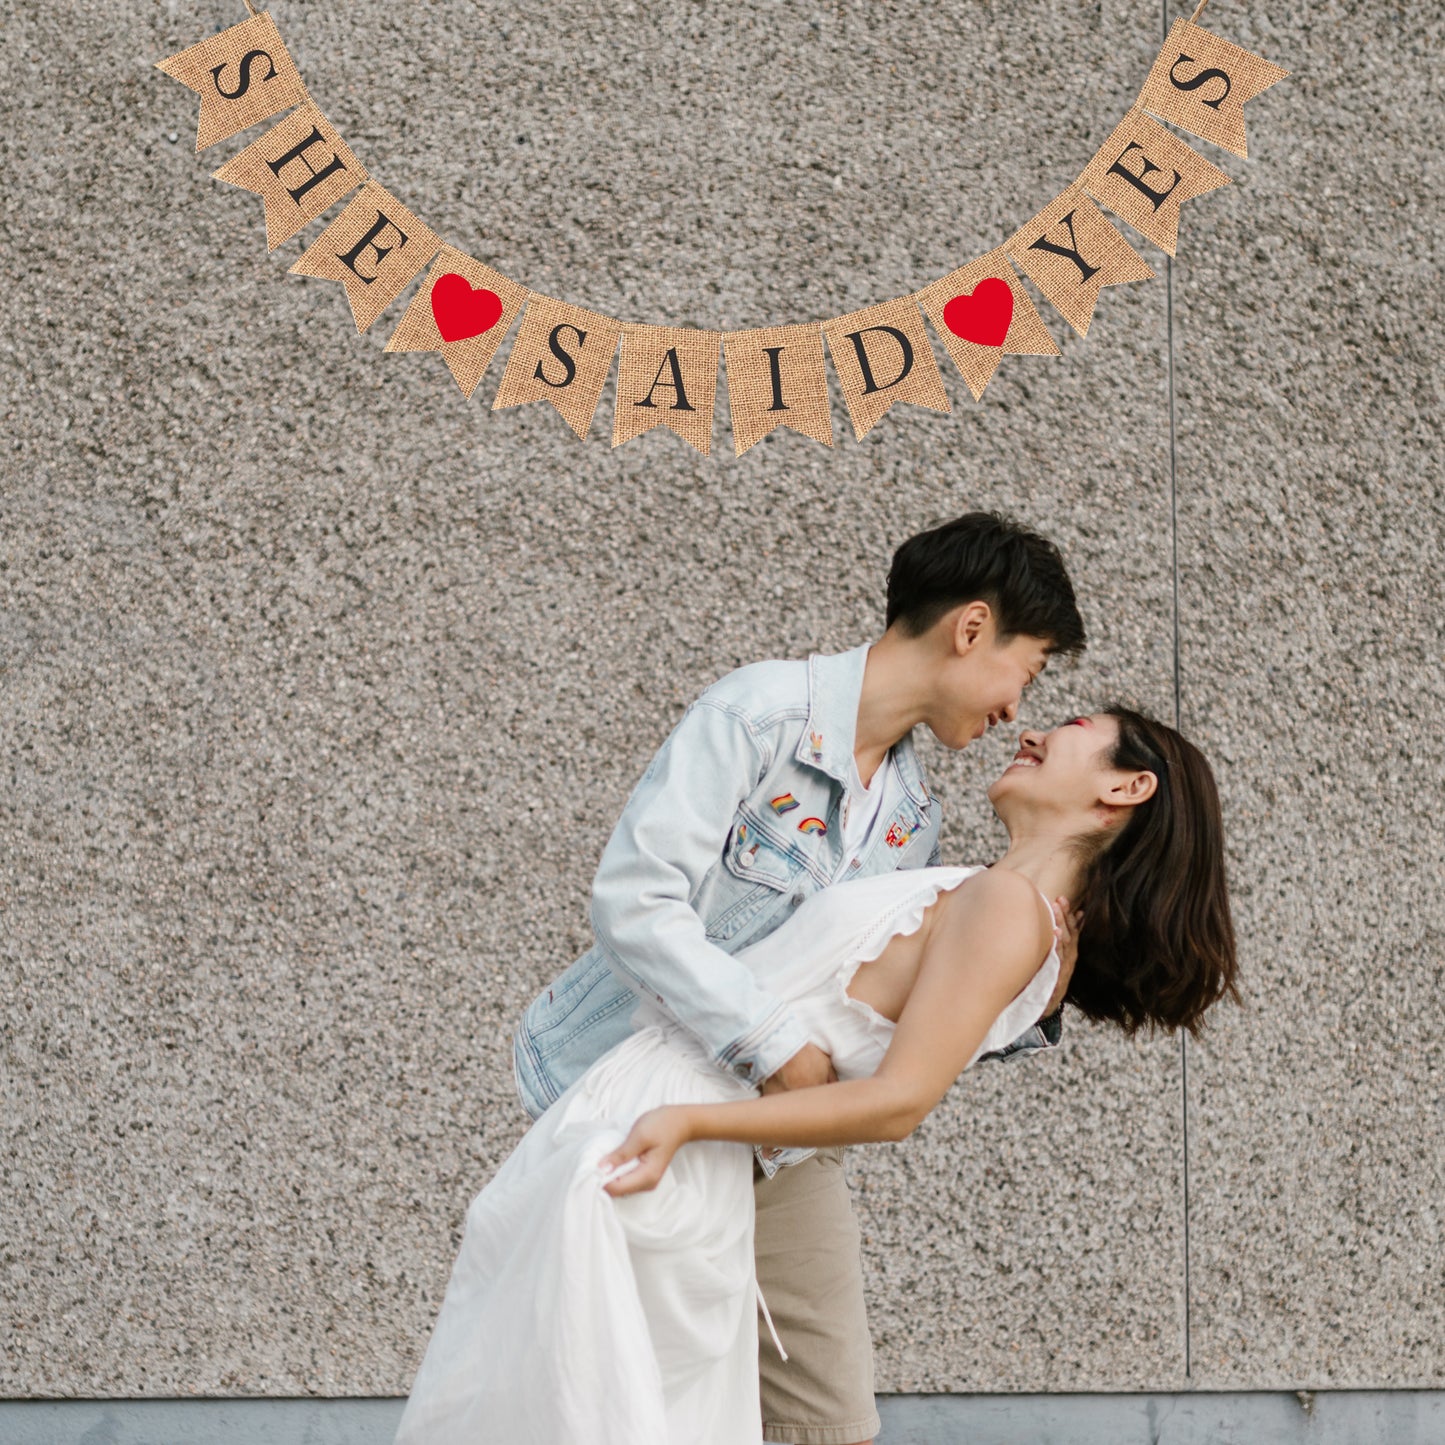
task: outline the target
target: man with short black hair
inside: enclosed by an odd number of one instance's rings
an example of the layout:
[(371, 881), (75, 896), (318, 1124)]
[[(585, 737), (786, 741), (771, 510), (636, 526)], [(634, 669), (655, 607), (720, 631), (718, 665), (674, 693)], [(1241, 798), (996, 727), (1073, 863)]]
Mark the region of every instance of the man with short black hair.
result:
[[(530, 1004), (515, 1037), (514, 1062), (521, 1101), (535, 1119), (599, 1056), (625, 1037), (638, 995), (655, 1000), (704, 1043), (719, 1066), (767, 1092), (828, 1083), (831, 1063), (767, 986), (733, 955), (774, 930), (804, 898), (838, 880), (939, 863), (937, 811), (913, 749), (911, 731), (922, 722), (946, 748), (962, 749), (999, 722), (1013, 721), (1023, 692), (1054, 655), (1081, 652), (1085, 633), (1062, 557), (1050, 541), (999, 515), (979, 511), (914, 536), (896, 549), (887, 580), (886, 629), (880, 638), (844, 653), (745, 665), (708, 687), (688, 708), (631, 794), (603, 854), (593, 886), (591, 916), (597, 943)], [(799, 1445), (861, 1445), (878, 1430), (856, 1223), (838, 1150), (760, 1152), (755, 1188), (758, 1279), (790, 1358), (763, 1344), (760, 1364), (765, 1439)], [(1044, 1019), (999, 1056), (1056, 1044), (1067, 967)]]

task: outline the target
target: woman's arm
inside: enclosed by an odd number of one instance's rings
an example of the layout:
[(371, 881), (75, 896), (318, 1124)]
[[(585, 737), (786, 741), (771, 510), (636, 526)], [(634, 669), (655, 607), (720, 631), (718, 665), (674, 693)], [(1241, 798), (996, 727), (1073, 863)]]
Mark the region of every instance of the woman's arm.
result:
[(671, 1106), (647, 1112), (637, 1121), (624, 1144), (600, 1162), (608, 1170), (637, 1159), (641, 1163), (606, 1186), (615, 1196), (654, 1188), (678, 1146), (696, 1140), (719, 1140), (761, 1145), (813, 1147), (905, 1139), (937, 1104), (976, 1051), (994, 1020), (1032, 977), (1051, 942), (1053, 920), (1032, 885), (1015, 873), (990, 871), (967, 881), (931, 922), (918, 975), (879, 1070), (869, 1077), (731, 1103)]

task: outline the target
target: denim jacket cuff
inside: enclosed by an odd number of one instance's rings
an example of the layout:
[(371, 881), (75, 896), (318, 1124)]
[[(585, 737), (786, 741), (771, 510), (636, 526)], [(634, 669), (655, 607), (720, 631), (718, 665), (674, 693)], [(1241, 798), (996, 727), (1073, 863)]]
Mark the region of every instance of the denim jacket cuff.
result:
[(1053, 1014), (1042, 1019), (1019, 1037), (1004, 1047), (981, 1055), (981, 1059), (1007, 1060), (1020, 1054), (1057, 1047), (1061, 1041), (1062, 1030), (1061, 1026), (1062, 1012), (1061, 1008)]
[(780, 1006), (761, 1023), (730, 1045), (718, 1059), (720, 1065), (734, 1074), (744, 1082), (758, 1087), (811, 1041), (801, 1024), (784, 1006)]

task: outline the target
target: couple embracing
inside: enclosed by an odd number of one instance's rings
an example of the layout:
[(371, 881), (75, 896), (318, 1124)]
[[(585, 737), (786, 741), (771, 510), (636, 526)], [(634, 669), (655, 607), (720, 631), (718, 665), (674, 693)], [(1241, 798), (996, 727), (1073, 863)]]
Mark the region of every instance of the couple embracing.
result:
[(398, 1445), (862, 1445), (878, 1431), (858, 1238), (843, 1167), (848, 1143), (904, 1140), (970, 1064), (1058, 1044), (1063, 1004), (1126, 1029), (1197, 1030), (1206, 1011), (1236, 986), (1218, 793), (1204, 757), (1173, 728), (1116, 705), (1020, 737), (1016, 757), (987, 790), (1010, 844), (990, 867), (942, 864), (938, 813), (910, 739), (920, 722), (952, 750), (1015, 718), (1024, 691), (1054, 656), (1081, 651), (1085, 634), (1066, 569), (1053, 543), (995, 514), (972, 513), (905, 541), (891, 561), (883, 636), (844, 653), (743, 666), (693, 701), (632, 792), (602, 857), (591, 896), (596, 943), (529, 1006), (515, 1040), (516, 1084), (534, 1125), (471, 1205), (446, 1295), (399, 1427)]

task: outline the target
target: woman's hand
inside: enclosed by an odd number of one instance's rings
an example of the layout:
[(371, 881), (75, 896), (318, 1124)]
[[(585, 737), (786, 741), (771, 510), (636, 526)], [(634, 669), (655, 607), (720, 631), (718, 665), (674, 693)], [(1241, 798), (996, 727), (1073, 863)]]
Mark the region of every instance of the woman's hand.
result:
[(1060, 961), (1059, 975), (1053, 994), (1043, 1011), (1042, 1017), (1050, 1017), (1062, 1006), (1077, 958), (1078, 940), (1083, 918), (1082, 910), (1070, 911), (1068, 900), (1060, 895), (1053, 903), (1056, 942)]
[(687, 1141), (684, 1109), (672, 1105), (647, 1111), (638, 1118), (623, 1144), (599, 1161), (599, 1170), (610, 1177), (604, 1184), (604, 1191), (615, 1197), (652, 1190), (660, 1181), (677, 1149)]

